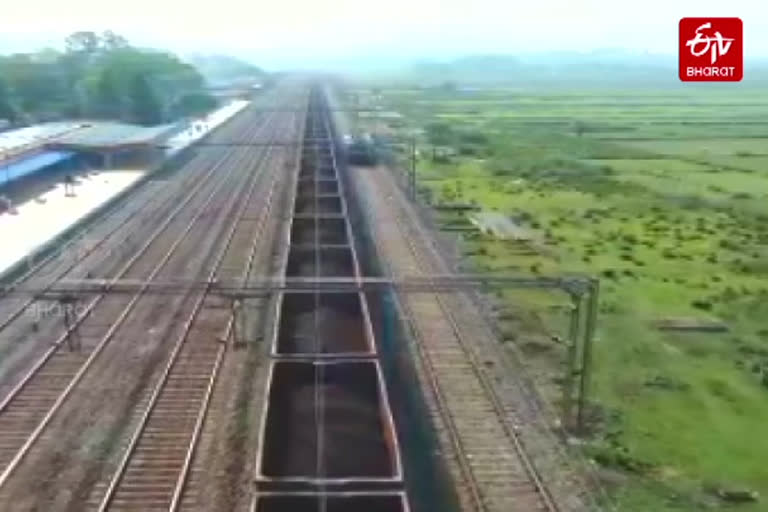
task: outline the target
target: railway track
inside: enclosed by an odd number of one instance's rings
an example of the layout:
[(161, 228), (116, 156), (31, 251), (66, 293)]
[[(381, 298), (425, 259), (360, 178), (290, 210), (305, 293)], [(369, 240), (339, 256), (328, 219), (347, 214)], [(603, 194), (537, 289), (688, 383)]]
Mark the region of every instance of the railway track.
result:
[[(23, 365), (23, 360), (15, 363), (14, 358), (23, 359), (24, 352), (43, 354), (47, 348), (40, 343), (29, 343), (36, 338), (49, 338), (60, 335), (56, 330), (61, 328), (60, 318), (52, 319), (46, 312), (45, 305), (33, 297), (7, 296), (9, 291), (23, 286), (46, 291), (63, 279), (74, 279), (95, 275), (109, 278), (119, 271), (117, 264), (138, 245), (148, 226), (161, 224), (198, 183), (210, 175), (210, 166), (218, 166), (221, 160), (221, 152), (205, 150), (188, 163), (185, 174), (177, 182), (153, 181), (146, 183), (132, 195), (129, 202), (121, 201), (105, 214), (104, 218), (92, 224), (74, 237), (57, 251), (53, 251), (35, 264), (5, 289), (0, 297), (0, 359), (6, 359), (0, 369), (5, 375), (0, 387), (12, 390), (16, 382), (13, 377), (19, 373), (16, 368)], [(243, 120), (236, 117), (225, 128), (241, 130)], [(216, 131), (211, 137), (220, 137)]]
[[(265, 389), (254, 478), (255, 490), (250, 507), (251, 512), (299, 512), (355, 510), (408, 511), (399, 442), (371, 325), (366, 297), (361, 293), (338, 294), (318, 292), (309, 293), (279, 292), (275, 303), (269, 371)], [(312, 91), (303, 137), (302, 156), (291, 195), (292, 217), (284, 232), (286, 250), (281, 258), (280, 275), (286, 278), (344, 276), (357, 281), (361, 277), (352, 227), (349, 222), (346, 194), (339, 175), (328, 107), (322, 89), (316, 88)]]
[[(197, 161), (189, 164), (195, 172), (188, 173), (170, 194), (167, 188), (162, 190), (151, 183), (146, 183), (133, 193), (128, 204), (124, 201), (118, 201), (107, 210), (98, 222), (90, 224), (74, 235), (58, 250), (52, 250), (38, 260), (30, 257), (26, 271), (0, 290), (0, 299), (4, 299), (12, 289), (22, 286), (31, 286), (43, 290), (65, 276), (90, 256), (100, 250), (115, 235), (119, 233), (131, 223), (135, 223), (140, 212), (150, 210), (155, 214), (164, 212), (167, 205), (171, 203), (183, 189), (196, 181), (207, 166), (215, 162), (215, 152), (205, 152), (196, 156)], [(0, 331), (18, 316), (18, 303), (3, 300), (0, 304), (1, 311), (13, 311), (0, 317)], [(72, 247), (85, 238), (93, 244)], [(236, 117), (228, 123), (236, 123), (243, 119)], [(214, 142), (217, 138), (217, 131), (210, 135)], [(119, 240), (124, 241), (126, 237), (122, 236)], [(68, 253), (68, 257), (62, 257), (64, 253)], [(25, 303), (34, 299), (26, 299)], [(162, 201), (161, 206), (156, 205)]]
[[(78, 350), (68, 350), (65, 342), (74, 330), (68, 329), (59, 335), (51, 347), (7, 396), (0, 405), (0, 488), (6, 483), (47, 425), (119, 329), (134, 311), (142, 295), (140, 291), (136, 296), (121, 298), (102, 294), (92, 297), (84, 313), (77, 318), (78, 338), (82, 345)], [(243, 164), (247, 150), (226, 151), (224, 155), (187, 194), (163, 223), (155, 229), (139, 250), (122, 268), (114, 278), (133, 276), (150, 279), (160, 276), (162, 269), (167, 266), (175, 272), (194, 266), (202, 267), (205, 262), (199, 258), (177, 258), (173, 265), (167, 264), (186, 242), (188, 252), (201, 244), (201, 240), (208, 240), (207, 245), (213, 245), (215, 241), (206, 232), (216, 225), (210, 219), (218, 219), (219, 226), (227, 219), (216, 215), (215, 198), (222, 196), (238, 197), (231, 192), (237, 191), (242, 183), (242, 176), (234, 172), (238, 163)], [(152, 305), (143, 307), (145, 316), (158, 308), (155, 300)], [(256, 129), (251, 131), (247, 140), (254, 139), (260, 131)], [(140, 324), (127, 324), (141, 332)], [(105, 322), (106, 317), (115, 319)]]
[[(463, 481), (458, 486), (463, 508), (480, 512), (535, 511), (555, 512), (560, 510), (536, 470), (489, 378), (471, 346), (473, 334), (467, 332), (442, 294), (418, 293), (398, 297), (398, 303), (409, 319), (428, 386), (447, 431)], [(375, 182), (376, 191), (369, 188), (367, 198), (378, 203), (377, 211), (388, 213), (391, 240), (386, 240), (388, 229), (382, 227), (376, 239), (379, 251), (389, 263), (391, 274), (400, 275), (430, 274), (434, 267), (425, 256), (431, 252), (425, 234), (415, 227), (419, 221), (395, 201), (384, 202), (381, 197), (399, 192), (379, 178)], [(371, 219), (371, 225), (376, 225), (382, 219)]]
[[(194, 510), (195, 497), (189, 495), (200, 491), (198, 486), (186, 486), (199, 437), (226, 348), (226, 341), (230, 337), (234, 320), (230, 312), (214, 297), (208, 296), (204, 290), (195, 298), (195, 304), (161, 377), (155, 387), (127, 449), (98, 507), (97, 511), (182, 511), (182, 503)], [(267, 146), (258, 165), (266, 173), (267, 193), (255, 205), (252, 199), (260, 180), (254, 179), (218, 252), (208, 280), (227, 277), (228, 270), (221, 267), (229, 252), (245, 258), (238, 280), (245, 282), (251, 272), (261, 236), (270, 214), (278, 183), (277, 169), (282, 169), (281, 165), (270, 165), (277, 148)]]
[[(167, 297), (145, 293), (150, 282), (168, 282), (179, 276), (209, 283), (223, 279), (246, 283), (260, 263), (267, 227), (273, 223), (274, 205), (282, 185), (298, 185), (299, 176), (287, 181), (281, 174), (287, 153), (297, 148), (275, 144), (282, 136), (289, 140), (297, 137), (295, 121), (306, 112), (296, 108), (276, 108), (262, 116), (263, 123), (237, 134), (245, 126), (242, 117), (228, 133), (237, 143), (206, 153), (178, 188), (182, 195), (142, 189), (132, 202), (111, 213), (107, 222), (93, 228), (97, 245), (70, 263), (50, 256), (18, 280), (16, 285), (49, 288), (62, 279), (84, 276), (92, 268), (108, 271), (107, 282), (128, 279), (146, 283), (135, 293), (94, 293), (83, 297), (83, 309), (71, 326), (63, 327), (52, 320), (42, 329), (54, 342), (0, 403), (0, 503), (8, 503), (6, 492), (31, 453), (44, 451), (52, 440), (41, 441), (56, 416), (98, 368), (106, 367), (104, 360), (120, 354), (115, 340), (133, 342), (150, 326), (162, 334), (153, 348), (160, 362), (125, 410), (127, 420), (111, 452), (112, 462), (99, 461), (97, 482), (89, 482), (89, 495), (69, 502), (69, 510), (97, 512), (170, 512), (206, 510), (204, 473), (193, 469), (204, 426), (218, 420), (207, 414), (236, 323), (230, 304), (203, 287)], [(402, 294), (397, 301), (410, 320), (424, 382), (437, 407), (461, 477), (458, 485), (465, 511), (482, 512), (544, 511), (561, 512), (537, 471), (473, 345), (475, 334), (456, 297), (427, 292)], [(432, 274), (437, 260), (412, 211), (399, 201), (387, 201), (387, 194), (400, 192), (379, 178), (369, 178), (366, 199), (381, 218), (371, 218), (378, 250), (398, 276)], [(27, 329), (24, 312), (36, 303), (22, 295), (18, 302), (0, 300), (0, 331)], [(252, 506), (268, 511), (285, 499), (308, 499), (278, 479), (270, 484), (281, 492), (259, 491)], [(317, 439), (325, 439), (324, 395), (317, 393), (324, 381), (324, 365), (315, 380)], [(355, 502), (363, 497), (336, 493), (318, 478), (316, 503)], [(124, 247), (129, 238), (140, 245), (127, 261), (110, 261), (110, 247)], [(319, 219), (314, 220), (315, 271), (321, 268)], [(355, 485), (386, 502), (391, 497), (363, 479)], [(320, 179), (314, 177), (312, 198), (315, 215), (321, 208)], [(316, 475), (325, 475), (323, 444), (318, 443)], [(312, 353), (302, 354), (303, 359), (322, 359), (317, 333)], [(404, 492), (396, 492), (399, 510), (408, 510)], [(320, 134), (329, 135), (331, 131), (325, 111)], [(400, 489), (399, 459), (397, 477), (385, 482)], [(144, 215), (149, 206), (165, 214)], [(327, 150), (332, 168), (336, 166), (332, 149)], [(353, 253), (354, 276), (360, 272)], [(287, 243), (291, 246), (291, 229), (287, 231)], [(288, 356), (281, 366), (294, 364)], [(337, 251), (331, 243), (322, 250)], [(318, 146), (312, 158), (321, 158)], [(307, 250), (297, 243), (296, 253)], [(347, 214), (342, 200), (340, 213)]]

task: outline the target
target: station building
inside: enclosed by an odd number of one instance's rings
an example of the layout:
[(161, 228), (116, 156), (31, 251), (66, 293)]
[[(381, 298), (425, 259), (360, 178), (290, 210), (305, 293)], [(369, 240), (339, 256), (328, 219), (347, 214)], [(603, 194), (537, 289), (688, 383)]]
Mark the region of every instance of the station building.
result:
[(0, 134), (0, 195), (13, 195), (15, 190), (35, 180), (58, 179), (68, 174), (76, 174), (90, 170), (108, 170), (118, 168), (150, 168), (164, 157), (163, 143), (180, 130), (178, 125), (164, 125), (153, 127), (145, 127), (129, 124), (109, 122), (83, 122), (79, 123), (48, 123)]

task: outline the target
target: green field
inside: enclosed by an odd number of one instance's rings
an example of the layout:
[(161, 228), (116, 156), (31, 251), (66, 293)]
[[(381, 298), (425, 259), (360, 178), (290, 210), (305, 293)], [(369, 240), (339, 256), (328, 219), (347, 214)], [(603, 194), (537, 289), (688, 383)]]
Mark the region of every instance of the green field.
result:
[[(768, 442), (768, 295), (768, 97), (756, 90), (735, 94), (697, 90), (532, 93), (517, 89), (466, 92), (401, 88), (381, 91), (380, 106), (402, 113), (405, 119), (387, 129), (400, 135), (418, 133), (418, 175), (422, 190), (434, 204), (461, 201), (509, 215), (532, 234), (531, 243), (500, 240), (467, 231), (462, 247), (475, 269), (543, 274), (587, 272), (601, 277), (600, 319), (595, 356), (593, 430), (584, 450), (599, 463), (612, 498), (620, 511), (768, 510)], [(517, 345), (541, 375), (558, 376), (564, 351), (549, 335), (565, 332), (564, 298), (554, 293), (509, 291), (497, 297), (508, 312), (500, 316), (506, 343)], [(660, 331), (655, 324), (670, 317), (694, 323), (720, 322), (728, 332)], [(734, 504), (718, 495), (717, 490), (757, 490), (759, 502)], [(454, 213), (438, 215), (445, 227), (467, 223)], [(556, 404), (557, 387), (543, 387)]]

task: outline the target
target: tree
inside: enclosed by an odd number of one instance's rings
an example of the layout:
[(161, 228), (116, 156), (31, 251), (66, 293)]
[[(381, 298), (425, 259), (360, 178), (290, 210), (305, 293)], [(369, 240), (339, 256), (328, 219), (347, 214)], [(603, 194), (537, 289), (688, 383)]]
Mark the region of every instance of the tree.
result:
[(44, 63), (54, 65), (58, 62), (62, 55), (61, 53), (55, 49), (51, 48), (45, 48), (35, 52), (30, 55), (32, 60), (36, 62)]
[(444, 81), (441, 85), (440, 87), (443, 91), (451, 93), (456, 91), (458, 89), (458, 85), (453, 81), (448, 80), (450, 81)]
[[(81, 92), (85, 90), (83, 82), (87, 80), (86, 74), (99, 48), (99, 36), (93, 31), (79, 31), (71, 34), (65, 40), (65, 53), (59, 60), (59, 64), (66, 83), (66, 88), (71, 91), (77, 91)], [(78, 97), (78, 101), (72, 101), (69, 108), (73, 113), (86, 114), (90, 102), (88, 98)]]
[(89, 55), (93, 55), (98, 51), (100, 43), (100, 38), (95, 32), (89, 31), (79, 31), (72, 34), (66, 38), (65, 43), (66, 51), (69, 53), (77, 53)]
[(178, 102), (174, 106), (174, 113), (180, 117), (184, 117), (200, 115), (208, 112), (214, 109), (217, 104), (217, 100), (212, 96), (206, 93), (198, 92), (200, 93), (191, 93), (185, 94), (179, 98)]
[(98, 77), (96, 85), (96, 103), (95, 107), (103, 117), (121, 117), (122, 113), (122, 100), (119, 88), (115, 74), (112, 68), (106, 68)]
[(66, 93), (56, 64), (35, 61), (30, 54), (16, 54), (4, 59), (0, 65), (0, 74), (6, 82), (10, 89), (14, 91), (18, 102), (18, 107), (23, 111), (29, 113), (40, 113), (57, 109), (61, 102), (65, 100)]
[(227, 56), (215, 55), (210, 56), (193, 56), (188, 60), (196, 69), (210, 83), (246, 81), (261, 80), (265, 73), (259, 68), (243, 60)]
[(101, 39), (102, 45), (102, 49), (105, 51), (111, 51), (128, 48), (130, 46), (127, 39), (121, 35), (117, 34), (110, 30), (107, 30), (102, 33)]
[[(93, 67), (87, 81), (91, 97), (95, 99), (94, 108), (100, 112), (107, 112), (109, 116), (117, 116), (127, 120), (136, 119), (136, 98), (138, 88), (146, 86), (151, 93), (153, 103), (160, 106), (157, 112), (164, 113), (166, 105), (175, 107), (184, 95), (202, 93), (203, 80), (199, 73), (192, 67), (170, 54), (160, 52), (144, 51), (129, 47), (109, 52), (100, 57), (97, 66)], [(183, 110), (172, 108), (171, 113), (178, 115), (186, 115)], [(136, 86), (136, 79), (139, 75), (143, 77), (141, 86)], [(142, 96), (148, 96), (144, 90)]]
[(426, 128), (427, 135), (431, 144), (436, 145), (450, 145), (454, 140), (454, 134), (450, 124), (443, 122), (435, 122), (427, 124)]
[(28, 118), (33, 121), (41, 119), (67, 117), (97, 117), (153, 124), (161, 121), (167, 111), (176, 116), (185, 116), (208, 110), (216, 102), (204, 93), (204, 80), (196, 69), (171, 53), (134, 49), (125, 38), (111, 31), (106, 31), (100, 35), (91, 31), (80, 31), (66, 37), (66, 51), (44, 50), (39, 52), (0, 57), (0, 76), (5, 84), (0, 94), (0, 111), (15, 118)]
[(133, 80), (131, 98), (133, 110), (133, 116), (136, 123), (147, 125), (154, 125), (162, 122), (162, 105), (149, 84), (146, 75), (142, 74), (137, 74)]
[(16, 112), (12, 104), (10, 92), (5, 82), (0, 78), (0, 119), (5, 119), (13, 123), (16, 119)]

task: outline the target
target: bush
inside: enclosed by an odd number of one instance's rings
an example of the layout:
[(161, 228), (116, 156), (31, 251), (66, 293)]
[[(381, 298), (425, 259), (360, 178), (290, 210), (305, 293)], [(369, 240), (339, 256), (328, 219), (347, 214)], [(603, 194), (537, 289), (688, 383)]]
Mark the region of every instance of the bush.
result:
[(460, 141), (467, 144), (486, 145), (489, 141), (487, 135), (481, 132), (462, 132), (459, 137)]
[(451, 124), (446, 122), (433, 122), (426, 126), (425, 130), (430, 143), (434, 145), (448, 145), (453, 141), (454, 137), (453, 129)]
[(668, 249), (664, 249), (661, 253), (662, 257), (666, 259), (675, 259), (678, 257), (677, 256), (672, 250)]
[(623, 240), (628, 244), (632, 245), (637, 244), (638, 240), (636, 236), (632, 234), (627, 234), (623, 236)]
[(216, 108), (218, 102), (216, 98), (206, 93), (189, 93), (182, 96), (174, 107), (174, 111), (180, 116), (195, 116), (204, 114)]

